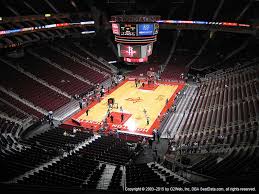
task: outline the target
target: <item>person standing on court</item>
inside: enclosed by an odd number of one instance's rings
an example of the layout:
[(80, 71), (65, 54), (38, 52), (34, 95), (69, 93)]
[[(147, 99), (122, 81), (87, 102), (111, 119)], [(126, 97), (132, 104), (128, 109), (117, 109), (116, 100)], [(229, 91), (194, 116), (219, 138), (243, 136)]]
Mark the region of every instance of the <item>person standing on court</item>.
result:
[(122, 112), (121, 117), (121, 123), (124, 119), (124, 114)]
[(147, 112), (145, 108), (144, 109), (143, 111), (146, 116)]
[(147, 125), (149, 125), (149, 117), (147, 117)]
[(86, 116), (88, 116), (89, 109), (87, 108), (86, 112)]
[(113, 116), (111, 114), (110, 118), (112, 123), (113, 123)]
[(137, 88), (138, 83), (136, 77), (135, 80), (135, 85)]
[(83, 103), (82, 99), (80, 99), (79, 104), (81, 111), (83, 108)]

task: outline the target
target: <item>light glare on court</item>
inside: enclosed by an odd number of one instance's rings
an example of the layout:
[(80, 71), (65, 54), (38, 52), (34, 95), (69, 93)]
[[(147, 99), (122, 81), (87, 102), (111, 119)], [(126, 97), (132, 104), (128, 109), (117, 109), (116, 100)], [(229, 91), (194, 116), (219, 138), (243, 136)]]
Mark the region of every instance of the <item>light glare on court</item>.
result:
[(136, 131), (136, 122), (135, 124), (134, 120), (130, 119), (130, 121), (129, 119), (125, 125), (129, 128), (127, 129), (132, 132), (135, 131)]

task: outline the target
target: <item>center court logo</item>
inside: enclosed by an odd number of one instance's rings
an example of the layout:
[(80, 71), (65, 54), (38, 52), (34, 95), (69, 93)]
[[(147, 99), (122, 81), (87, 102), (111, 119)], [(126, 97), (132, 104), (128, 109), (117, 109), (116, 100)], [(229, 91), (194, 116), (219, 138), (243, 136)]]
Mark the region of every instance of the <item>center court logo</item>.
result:
[(136, 98), (128, 98), (124, 100), (130, 101), (134, 103), (141, 102), (144, 100), (139, 97)]

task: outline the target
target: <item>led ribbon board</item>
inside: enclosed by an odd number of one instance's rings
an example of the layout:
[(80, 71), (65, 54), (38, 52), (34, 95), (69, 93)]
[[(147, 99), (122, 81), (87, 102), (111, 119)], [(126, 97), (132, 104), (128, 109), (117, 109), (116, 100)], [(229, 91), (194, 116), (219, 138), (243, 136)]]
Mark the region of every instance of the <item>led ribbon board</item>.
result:
[(7, 35), (21, 32), (30, 31), (32, 32), (35, 31), (42, 29), (45, 29), (58, 28), (70, 26), (77, 25), (90, 25), (94, 24), (94, 21), (83, 21), (85, 22), (73, 23), (63, 23), (51, 24), (40, 26), (31, 27), (27, 28), (14, 29), (10, 30), (4, 30), (0, 31), (0, 36), (5, 35)]

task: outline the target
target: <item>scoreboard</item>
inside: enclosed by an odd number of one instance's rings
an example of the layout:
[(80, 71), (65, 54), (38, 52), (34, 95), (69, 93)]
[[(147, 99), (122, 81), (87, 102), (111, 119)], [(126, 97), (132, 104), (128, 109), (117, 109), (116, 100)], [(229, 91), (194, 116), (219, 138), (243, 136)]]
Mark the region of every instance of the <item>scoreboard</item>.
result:
[(120, 25), (116, 23), (114, 23), (113, 22), (112, 27), (113, 34), (118, 35), (120, 35)]
[(139, 45), (131, 45), (117, 44), (118, 49), (119, 57), (134, 58), (142, 58), (141, 55), (141, 46)]
[(138, 24), (138, 35), (141, 36), (149, 36), (154, 35), (154, 24)]
[(137, 31), (136, 24), (121, 24), (120, 27), (120, 35), (123, 36), (135, 36), (137, 35)]
[(151, 43), (147, 45), (133, 45), (117, 44), (119, 57), (134, 58), (144, 58), (150, 56), (152, 54), (153, 44), (154, 43)]
[(133, 24), (124, 24), (114, 23), (113, 22), (112, 27), (113, 34), (123, 36), (152, 36), (158, 34), (159, 26), (159, 24), (157, 23), (151, 23)]
[(148, 61), (148, 57), (152, 54), (153, 48), (153, 44), (157, 39), (157, 35), (159, 31), (159, 25), (158, 21), (160, 20), (160, 16), (154, 15), (116, 15), (111, 17), (112, 31), (115, 36), (115, 42), (117, 42), (117, 46), (118, 56), (124, 58), (124, 61), (132, 63), (140, 63)]

